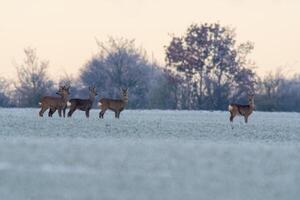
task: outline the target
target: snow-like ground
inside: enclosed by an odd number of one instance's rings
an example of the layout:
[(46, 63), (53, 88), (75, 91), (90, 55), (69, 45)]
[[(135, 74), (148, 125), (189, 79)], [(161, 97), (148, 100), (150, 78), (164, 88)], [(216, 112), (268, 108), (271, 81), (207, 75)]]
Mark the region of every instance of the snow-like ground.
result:
[(104, 120), (98, 119), (98, 110), (93, 110), (90, 119), (86, 119), (83, 112), (76, 111), (73, 118), (59, 119), (56, 112), (53, 118), (38, 118), (38, 109), (0, 109), (0, 200), (58, 200), (62, 199), (73, 200), (107, 199), (138, 200), (175, 200), (204, 199), (253, 200), (300, 199), (300, 113), (270, 113), (256, 112), (249, 118), (249, 124), (245, 125), (241, 117), (234, 122), (235, 129), (230, 129), (228, 112), (184, 111), (123, 111), (119, 120), (114, 119), (112, 113), (107, 113)]

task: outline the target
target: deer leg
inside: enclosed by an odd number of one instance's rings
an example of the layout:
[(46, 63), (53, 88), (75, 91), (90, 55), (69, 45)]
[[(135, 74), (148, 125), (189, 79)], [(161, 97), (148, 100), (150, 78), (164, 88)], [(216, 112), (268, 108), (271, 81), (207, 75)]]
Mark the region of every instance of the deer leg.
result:
[(57, 108), (54, 108), (52, 111), (52, 115), (51, 116), (56, 112)]
[(233, 122), (234, 117), (235, 117), (231, 111), (230, 113), (230, 122)]
[(245, 122), (246, 123), (248, 123), (248, 116), (244, 116)]
[(233, 125), (233, 120), (235, 116), (234, 116), (232, 112), (230, 112), (230, 120), (231, 128), (233, 129), (234, 128)]
[(104, 118), (104, 115), (106, 111), (106, 109), (105, 109), (101, 110), (101, 112), (99, 114), (99, 118)]
[(53, 108), (50, 108), (48, 113), (48, 117), (52, 117), (53, 112), (52, 109)]
[(121, 111), (122, 112), (124, 108), (121, 108), (118, 112), (118, 119), (120, 116)]
[(70, 108), (69, 112), (68, 113), (68, 117), (71, 117), (73, 113), (76, 109), (77, 108)]
[(43, 117), (43, 113), (49, 108), (47, 107), (41, 107), (41, 109), (39, 113), (39, 116), (42, 117)]
[(65, 106), (63, 110), (63, 116), (65, 119), (65, 117), (67, 106)]
[(62, 117), (62, 109), (60, 107), (58, 110), (59, 117)]
[(57, 108), (53, 107), (55, 108), (51, 108), (51, 106), (48, 114), (50, 118), (51, 116), (52, 118), (52, 115), (56, 112)]
[(118, 111), (114, 111), (115, 113), (115, 118), (118, 118)]
[(86, 116), (86, 118), (89, 118), (89, 110), (88, 108), (85, 112)]
[(50, 108), (48, 115), (49, 117), (53, 117), (51, 116), (55, 113), (56, 109), (57, 108)]
[(52, 118), (52, 115), (56, 112), (57, 108), (53, 108), (52, 110), (51, 108), (52, 112), (51, 116)]

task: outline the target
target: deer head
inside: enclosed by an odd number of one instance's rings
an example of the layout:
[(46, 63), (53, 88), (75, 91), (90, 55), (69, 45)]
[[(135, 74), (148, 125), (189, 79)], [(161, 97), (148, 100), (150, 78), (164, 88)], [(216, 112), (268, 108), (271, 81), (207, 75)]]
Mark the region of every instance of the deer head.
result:
[(248, 93), (248, 97), (249, 105), (254, 105), (254, 93)]
[(123, 101), (128, 102), (128, 88), (120, 88), (121, 96)]
[(89, 90), (89, 95), (91, 100), (94, 100), (95, 98), (95, 96), (99, 95), (97, 94), (96, 87), (94, 86), (91, 87), (90, 85)]
[(67, 95), (70, 95), (69, 88), (70, 90), (70, 86), (59, 86), (59, 89), (57, 93), (56, 91), (56, 94), (61, 96), (61, 97), (65, 99), (69, 96)]

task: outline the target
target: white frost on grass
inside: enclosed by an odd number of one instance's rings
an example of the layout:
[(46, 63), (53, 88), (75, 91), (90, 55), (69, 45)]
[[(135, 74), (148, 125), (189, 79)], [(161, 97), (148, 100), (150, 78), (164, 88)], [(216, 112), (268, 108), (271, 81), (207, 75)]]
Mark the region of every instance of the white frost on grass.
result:
[(242, 118), (235, 119), (233, 131), (229, 123), (229, 114), (225, 112), (185, 111), (123, 111), (120, 120), (113, 119), (113, 113), (106, 113), (104, 121), (97, 118), (99, 111), (93, 110), (90, 115), (90, 119), (86, 119), (83, 112), (75, 112), (73, 118), (58, 119), (57, 113), (53, 118), (38, 118), (38, 109), (0, 109), (0, 197), (7, 200), (28, 199), (73, 199), (165, 199), (265, 199), (298, 199), (300, 195), (299, 187), (300, 183), (300, 115), (296, 113), (268, 113), (256, 112), (249, 118), (249, 124), (245, 125)]

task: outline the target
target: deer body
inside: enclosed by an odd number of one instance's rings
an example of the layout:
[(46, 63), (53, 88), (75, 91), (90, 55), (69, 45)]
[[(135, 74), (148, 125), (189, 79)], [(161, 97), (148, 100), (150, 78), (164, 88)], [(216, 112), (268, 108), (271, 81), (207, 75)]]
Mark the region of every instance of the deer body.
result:
[(121, 89), (121, 91), (122, 99), (114, 99), (104, 98), (100, 99), (99, 104), (99, 106), (101, 110), (99, 114), (99, 118), (104, 118), (104, 115), (107, 109), (111, 110), (111, 111), (115, 112), (115, 118), (119, 118), (120, 116), (121, 111), (123, 111), (128, 102), (128, 96), (127, 89)]
[(86, 116), (88, 119), (89, 115), (89, 112), (93, 105), (94, 99), (95, 101), (95, 96), (97, 95), (95, 86), (94, 88), (89, 88), (90, 94), (89, 99), (77, 99), (79, 98), (72, 99), (69, 101), (71, 105), (70, 104), (70, 109), (68, 113), (68, 117), (71, 117), (73, 113), (74, 113), (76, 109), (83, 111), (85, 111)]
[(253, 95), (249, 97), (249, 103), (248, 105), (234, 104), (230, 104), (228, 107), (228, 109), (230, 113), (230, 122), (233, 122), (234, 117), (239, 116), (243, 116), (246, 124), (248, 122), (248, 118), (252, 113), (255, 107), (254, 103), (254, 99)]
[(59, 113), (60, 118), (61, 116), (61, 112), (67, 104), (69, 92), (69, 87), (62, 86), (64, 87), (60, 87), (59, 91), (56, 93), (61, 96), (60, 97), (46, 96), (42, 97), (42, 98), (39, 104), (41, 105), (41, 109), (38, 116), (43, 117), (43, 113), (48, 109), (50, 108), (50, 110), (48, 116), (51, 117), (52, 117), (52, 115), (57, 109)]

